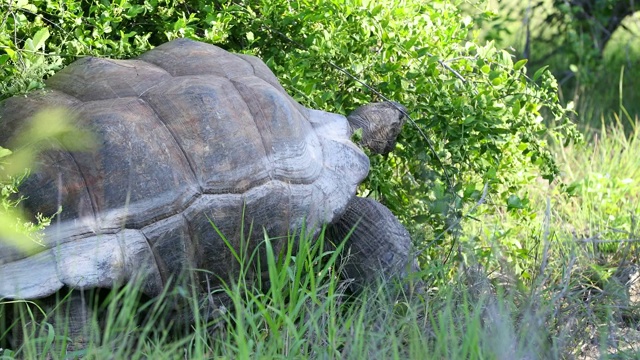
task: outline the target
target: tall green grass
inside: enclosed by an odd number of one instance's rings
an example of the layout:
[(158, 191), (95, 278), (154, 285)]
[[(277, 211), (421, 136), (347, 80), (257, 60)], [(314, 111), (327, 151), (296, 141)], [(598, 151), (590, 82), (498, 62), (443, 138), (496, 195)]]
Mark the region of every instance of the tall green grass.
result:
[[(25, 342), (12, 346), (3, 341), (1, 358), (67, 358), (72, 357), (130, 359), (224, 358), (395, 359), (528, 359), (591, 358), (636, 359), (639, 346), (640, 306), (637, 280), (632, 277), (639, 260), (637, 226), (640, 185), (640, 127), (626, 115), (588, 133), (589, 144), (555, 148), (564, 169), (563, 183), (534, 182), (527, 190), (531, 200), (526, 208), (489, 211), (467, 222), (453, 258), (445, 264), (421, 264), (425, 274), (445, 274), (447, 281), (427, 281), (426, 294), (410, 296), (390, 296), (390, 284), (382, 284), (355, 295), (349, 291), (349, 281), (340, 278), (340, 253), (326, 248), (322, 235), (317, 239), (301, 236), (280, 252), (273, 251), (272, 241), (267, 236), (261, 246), (267, 262), (264, 276), (251, 276), (247, 262), (255, 253), (237, 252), (242, 271), (226, 286), (209, 294), (195, 294), (189, 286), (177, 285), (155, 300), (143, 297), (135, 283), (107, 293), (92, 307), (91, 324), (81, 346), (73, 348), (75, 339), (67, 338), (64, 327), (53, 326), (41, 313), (52, 314), (51, 307), (29, 307), (27, 302), (2, 301), (0, 307), (0, 335), (6, 338), (12, 330), (22, 332)], [(9, 319), (10, 309), (17, 309), (17, 315)], [(489, 198), (485, 206), (494, 206)]]
[[(249, 359), (262, 358), (358, 359), (365, 358), (405, 359), (444, 358), (465, 358), (469, 359), (502, 358), (506, 354), (518, 354), (520, 349), (507, 337), (508, 344), (496, 345), (495, 337), (487, 337), (483, 303), (513, 308), (489, 293), (468, 293), (466, 274), (450, 287), (419, 296), (407, 297), (393, 293), (391, 284), (381, 284), (356, 295), (349, 292), (349, 281), (337, 276), (341, 265), (337, 251), (326, 251), (322, 234), (317, 241), (302, 237), (298, 242), (292, 241), (283, 254), (275, 254), (267, 237), (263, 245), (266, 252), (268, 288), (248, 282), (245, 270), (222, 290), (228, 301), (222, 305), (204, 300), (181, 287), (177, 287), (156, 299), (144, 299), (135, 283), (109, 293), (103, 301), (95, 303), (88, 333), (82, 340), (82, 348), (70, 346), (78, 339), (68, 339), (64, 326), (52, 325), (50, 318), (31, 316), (30, 311), (41, 311), (20, 303), (15, 330), (24, 327), (24, 343), (1, 353), (4, 358), (64, 358), (73, 357), (130, 359), (225, 358)], [(185, 326), (175, 321), (177, 314), (166, 304), (175, 303), (175, 297), (185, 300), (190, 320)], [(488, 326), (503, 334), (499, 324), (492, 323)], [(507, 313), (504, 324), (514, 324)], [(60, 298), (57, 306), (62, 306), (66, 300)], [(9, 309), (9, 304), (4, 302), (4, 310)]]
[[(514, 303), (526, 309), (517, 316), (516, 328), (527, 325), (526, 318), (536, 318), (551, 340), (550, 350), (554, 358), (588, 354), (596, 358), (637, 358), (640, 347), (640, 336), (633, 335), (640, 324), (640, 304), (636, 274), (640, 257), (637, 223), (640, 212), (639, 196), (640, 192), (640, 128), (637, 121), (624, 111), (624, 115), (602, 122), (599, 128), (586, 130), (588, 143), (579, 145), (555, 146), (556, 155), (562, 165), (562, 180), (549, 185), (546, 181), (537, 181), (526, 189), (530, 202), (526, 208), (515, 210), (499, 209), (475, 222), (468, 222), (461, 246), (468, 263), (476, 261), (487, 267), (492, 283), (512, 294)], [(632, 357), (625, 357), (621, 349), (635, 349)], [(541, 338), (537, 328), (530, 336)]]

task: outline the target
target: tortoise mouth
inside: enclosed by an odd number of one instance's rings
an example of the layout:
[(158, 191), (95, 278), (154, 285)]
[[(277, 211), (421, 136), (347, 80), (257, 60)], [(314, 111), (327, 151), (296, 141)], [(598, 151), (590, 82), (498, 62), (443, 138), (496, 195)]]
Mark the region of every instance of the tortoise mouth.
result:
[(362, 137), (360, 144), (370, 149), (373, 153), (386, 155), (394, 149), (398, 135), (400, 134), (406, 118), (406, 107), (394, 102), (387, 101), (383, 102), (366, 104), (358, 108), (351, 113), (348, 117), (352, 132), (362, 128)]

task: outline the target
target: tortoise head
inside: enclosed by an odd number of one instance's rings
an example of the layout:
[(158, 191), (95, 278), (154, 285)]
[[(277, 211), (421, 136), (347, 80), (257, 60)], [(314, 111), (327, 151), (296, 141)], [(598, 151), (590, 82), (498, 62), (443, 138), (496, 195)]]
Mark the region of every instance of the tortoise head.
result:
[(400, 132), (405, 121), (406, 108), (398, 103), (386, 101), (384, 102), (372, 103), (359, 107), (347, 116), (352, 133), (362, 128), (362, 137), (360, 144), (370, 149), (373, 153), (380, 154), (387, 154), (395, 148), (396, 139)]

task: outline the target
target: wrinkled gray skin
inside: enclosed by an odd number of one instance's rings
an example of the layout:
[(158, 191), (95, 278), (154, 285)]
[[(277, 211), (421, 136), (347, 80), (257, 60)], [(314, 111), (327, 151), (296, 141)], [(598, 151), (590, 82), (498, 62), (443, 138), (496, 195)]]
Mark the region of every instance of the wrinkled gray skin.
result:
[(386, 154), (390, 152), (395, 148), (396, 140), (402, 129), (405, 119), (406, 108), (398, 103), (384, 102), (379, 103), (373, 103), (362, 106), (353, 111), (347, 118), (353, 133), (362, 128), (362, 139), (359, 144), (368, 148), (375, 154)]
[[(0, 298), (50, 298), (62, 288), (77, 289), (107, 288), (130, 281), (142, 281), (142, 292), (152, 297), (161, 293), (171, 279), (190, 271), (203, 293), (239, 273), (229, 249), (209, 223), (210, 218), (234, 246), (239, 248), (241, 234), (253, 223), (250, 252), (262, 241), (263, 229), (274, 239), (286, 239), (288, 234), (296, 233), (305, 220), (316, 234), (322, 224), (328, 224), (330, 241), (339, 244), (350, 230), (354, 229), (345, 247), (345, 276), (354, 280), (354, 289), (392, 278), (404, 278), (407, 273), (419, 269), (410, 256), (411, 240), (407, 231), (387, 208), (376, 201), (355, 196), (357, 185), (366, 177), (370, 163), (363, 152), (349, 140), (350, 134), (362, 128), (362, 145), (379, 155), (391, 151), (404, 122), (404, 107), (390, 103), (376, 103), (362, 106), (347, 117), (306, 108), (296, 102), (284, 90), (266, 65), (256, 57), (232, 54), (214, 46), (180, 38), (153, 49), (135, 60), (114, 60), (87, 58), (78, 61), (47, 80), (48, 91), (0, 101), (0, 146), (8, 146), (24, 126), (25, 119), (50, 106), (65, 107), (76, 113), (79, 127), (95, 131), (99, 148), (91, 153), (75, 153), (62, 150), (49, 151), (40, 158), (41, 166), (23, 186), (27, 211), (51, 216), (61, 203), (60, 226), (51, 225), (37, 253), (23, 254), (0, 240)], [(84, 301), (72, 301), (71, 337), (82, 333), (89, 311), (83, 308)], [(281, 240), (273, 240), (274, 251), (279, 252), (286, 243)], [(216, 276), (206, 277), (192, 269), (205, 269)]]
[[(349, 260), (345, 265), (345, 274), (354, 281), (352, 288), (359, 289), (380, 279), (389, 280), (395, 277), (404, 278), (411, 272), (419, 272), (419, 267), (416, 260), (412, 260), (410, 236), (405, 228), (386, 207), (374, 200), (355, 196), (349, 203), (347, 208), (341, 218), (330, 226), (327, 234), (334, 239), (343, 239), (355, 228), (346, 245)], [(358, 144), (367, 148), (373, 153), (385, 155), (393, 150), (406, 118), (407, 109), (397, 102), (384, 102), (367, 104), (356, 109), (347, 117), (352, 133), (362, 128), (362, 138)]]
[(350, 202), (345, 212), (340, 219), (329, 227), (328, 232), (330, 239), (345, 239), (351, 230), (353, 231), (345, 246), (347, 254), (342, 255), (348, 258), (344, 265), (344, 270), (347, 276), (353, 280), (352, 288), (359, 291), (368, 284), (373, 284), (381, 280), (386, 281), (405, 278), (409, 273), (418, 272), (419, 268), (416, 261), (412, 260), (411, 243), (408, 231), (386, 207), (374, 200), (355, 196)]

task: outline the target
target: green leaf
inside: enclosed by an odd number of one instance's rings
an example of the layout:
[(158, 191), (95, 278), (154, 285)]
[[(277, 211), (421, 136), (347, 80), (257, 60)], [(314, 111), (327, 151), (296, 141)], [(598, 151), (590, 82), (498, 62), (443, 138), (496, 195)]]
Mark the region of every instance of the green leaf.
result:
[(510, 210), (519, 209), (523, 209), (524, 207), (522, 201), (518, 196), (514, 195), (510, 195), (508, 199), (507, 200), (507, 209)]
[(29, 38), (30, 39), (26, 39), (24, 44), (23, 46), (23, 50), (25, 50), (29, 52), (34, 52), (35, 50), (33, 39)]
[(516, 71), (520, 70), (528, 61), (528, 59), (521, 59), (514, 64), (513, 69)]
[(584, 183), (580, 180), (581, 181), (575, 181), (568, 185), (565, 190), (566, 192), (569, 196), (574, 196), (578, 195), (582, 188), (583, 184)]
[(512, 113), (514, 117), (518, 117), (519, 114), (521, 109), (520, 101), (515, 101), (512, 108)]
[(16, 52), (13, 50), (9, 48), (5, 48), (4, 50), (11, 60), (16, 60)]
[(466, 125), (470, 124), (476, 121), (476, 118), (473, 116), (468, 116), (464, 119), (463, 124)]
[(40, 82), (33, 80), (31, 82), (30, 80), (28, 87), (27, 86), (27, 91), (30, 91), (41, 87), (43, 85)]
[(363, 133), (363, 129), (361, 128), (359, 128), (355, 130), (351, 136), (351, 140), (356, 143), (359, 143), (362, 139)]
[(420, 215), (413, 216), (412, 219), (414, 221), (417, 223), (427, 223), (429, 220), (429, 216), (424, 214), (420, 214)]
[(377, 5), (371, 10), (371, 14), (372, 16), (376, 16), (376, 15), (380, 14), (380, 13), (382, 9), (382, 5)]
[(536, 71), (533, 76), (533, 81), (537, 81), (543, 73), (547, 70), (548, 66), (547, 64)]
[(33, 38), (33, 51), (36, 51), (42, 48), (43, 49), (46, 41), (49, 37), (50, 36), (48, 28), (43, 28), (36, 32), (36, 33)]
[(502, 71), (496, 70), (489, 72), (489, 79), (492, 81), (498, 78), (502, 75)]
[(0, 148), (0, 158), (2, 158), (8, 156), (12, 154), (12, 151), (8, 149), (1, 147)]
[(37, 13), (37, 9), (36, 5), (32, 4), (30, 4), (28, 0), (18, 0), (15, 2), (15, 6), (19, 9), (23, 9), (33, 13)]
[(424, 56), (428, 54), (429, 50), (428, 48), (425, 47), (418, 49), (416, 52), (417, 57), (419, 58)]

